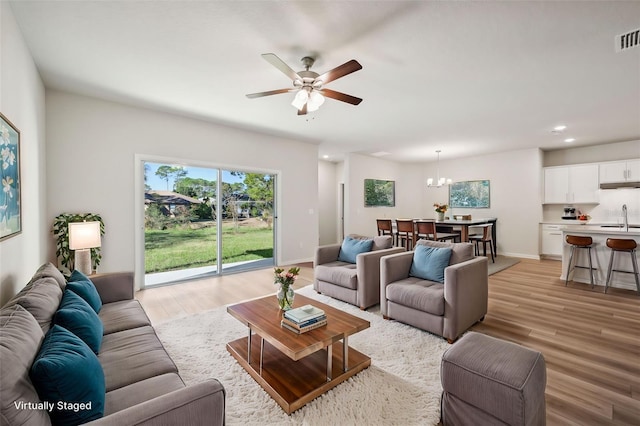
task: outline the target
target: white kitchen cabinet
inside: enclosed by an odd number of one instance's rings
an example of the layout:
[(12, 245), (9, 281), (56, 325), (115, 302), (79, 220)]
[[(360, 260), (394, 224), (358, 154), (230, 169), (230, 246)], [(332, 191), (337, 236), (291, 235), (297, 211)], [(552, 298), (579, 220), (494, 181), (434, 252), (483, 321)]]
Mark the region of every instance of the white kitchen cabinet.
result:
[(559, 258), (562, 256), (563, 245), (562, 234), (562, 225), (543, 224), (541, 227), (541, 255)]
[(599, 187), (598, 174), (598, 164), (586, 164), (584, 165), (579, 165), (556, 167), (549, 167), (544, 169), (544, 203), (549, 204), (597, 203), (599, 203), (598, 191)]
[(615, 183), (631, 181), (640, 181), (640, 160), (629, 160), (627, 161), (622, 161), (602, 163), (600, 165), (600, 170), (599, 177), (600, 183)]

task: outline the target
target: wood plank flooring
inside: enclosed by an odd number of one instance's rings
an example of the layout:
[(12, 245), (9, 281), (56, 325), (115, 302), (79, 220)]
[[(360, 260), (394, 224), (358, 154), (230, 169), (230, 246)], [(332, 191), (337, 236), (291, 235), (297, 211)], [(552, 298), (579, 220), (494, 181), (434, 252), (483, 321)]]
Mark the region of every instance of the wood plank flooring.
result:
[[(640, 297), (636, 292), (615, 289), (604, 295), (600, 286), (592, 290), (589, 285), (570, 282), (567, 288), (560, 279), (561, 263), (557, 261), (524, 259), (518, 264), (489, 278), (489, 310), (484, 322), (474, 325), (473, 330), (520, 344), (543, 352), (547, 366), (547, 380), (546, 395), (548, 425), (640, 425)], [(274, 293), (271, 269), (261, 270), (140, 291), (136, 295), (143, 305), (152, 321), (156, 322), (204, 311), (235, 302)], [(301, 275), (294, 288), (300, 288), (312, 283), (313, 271), (310, 264), (302, 265)]]

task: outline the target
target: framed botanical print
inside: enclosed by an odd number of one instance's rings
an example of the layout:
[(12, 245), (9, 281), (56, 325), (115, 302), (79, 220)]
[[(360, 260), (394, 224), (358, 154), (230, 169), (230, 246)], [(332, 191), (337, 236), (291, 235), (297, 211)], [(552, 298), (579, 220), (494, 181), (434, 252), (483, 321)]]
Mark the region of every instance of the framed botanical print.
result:
[(22, 230), (21, 215), (20, 172), (20, 131), (0, 112), (0, 179), (1, 184), (0, 191), (0, 241), (19, 234)]
[(472, 181), (456, 182), (450, 185), (449, 191), (449, 203), (452, 208), (490, 208), (490, 180), (478, 180), (476, 181)]

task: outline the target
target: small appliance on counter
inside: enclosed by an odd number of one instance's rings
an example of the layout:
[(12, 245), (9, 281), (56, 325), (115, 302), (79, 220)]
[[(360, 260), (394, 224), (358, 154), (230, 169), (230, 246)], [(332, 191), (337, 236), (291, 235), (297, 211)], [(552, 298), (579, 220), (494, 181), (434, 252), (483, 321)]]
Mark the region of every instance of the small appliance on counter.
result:
[(576, 214), (576, 210), (574, 207), (570, 206), (565, 206), (564, 209), (564, 213), (562, 217), (563, 220), (576, 220), (577, 218)]

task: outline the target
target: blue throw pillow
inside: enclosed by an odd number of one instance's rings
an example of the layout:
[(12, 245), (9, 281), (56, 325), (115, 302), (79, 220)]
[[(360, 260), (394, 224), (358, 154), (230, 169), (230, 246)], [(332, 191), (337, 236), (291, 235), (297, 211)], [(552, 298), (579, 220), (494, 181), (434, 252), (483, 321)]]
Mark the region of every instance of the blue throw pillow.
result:
[(97, 355), (101, 345), (104, 330), (102, 322), (91, 306), (82, 298), (70, 290), (65, 290), (60, 306), (55, 314), (53, 318), (53, 323), (61, 326), (70, 331), (85, 342)]
[(53, 425), (77, 425), (101, 418), (104, 414), (106, 388), (104, 373), (97, 357), (83, 341), (69, 331), (55, 324), (46, 335), (30, 371), (30, 378), (41, 400), (51, 404), (52, 409), (49, 413)]
[(95, 286), (89, 278), (80, 271), (74, 270), (71, 275), (67, 284), (66, 288), (71, 290), (82, 298), (93, 308), (96, 313), (99, 313), (102, 305), (102, 302)]
[(452, 248), (439, 248), (422, 245), (417, 245), (414, 251), (413, 259), (410, 271), (410, 275), (421, 279), (443, 283), (444, 281), (444, 269), (448, 266), (452, 251)]
[(358, 254), (365, 253), (371, 251), (373, 243), (373, 239), (357, 239), (347, 236), (344, 240), (341, 246), (338, 259), (340, 261), (351, 263), (356, 263), (356, 258)]

